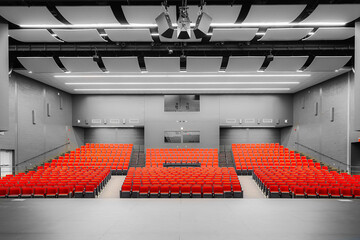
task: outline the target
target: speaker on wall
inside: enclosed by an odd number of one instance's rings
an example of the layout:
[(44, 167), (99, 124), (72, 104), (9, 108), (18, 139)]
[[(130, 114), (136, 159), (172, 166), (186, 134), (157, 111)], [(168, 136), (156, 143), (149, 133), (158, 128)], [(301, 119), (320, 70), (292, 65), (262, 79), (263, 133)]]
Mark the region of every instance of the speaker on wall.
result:
[(155, 20), (157, 24), (159, 34), (166, 38), (171, 38), (173, 37), (174, 29), (172, 25), (170, 17), (168, 13), (166, 12), (162, 12)]
[(201, 12), (198, 16), (196, 22), (196, 24), (194, 30), (194, 34), (197, 39), (205, 37), (206, 35), (209, 31), (211, 22), (212, 22), (212, 18), (207, 14), (203, 12)]

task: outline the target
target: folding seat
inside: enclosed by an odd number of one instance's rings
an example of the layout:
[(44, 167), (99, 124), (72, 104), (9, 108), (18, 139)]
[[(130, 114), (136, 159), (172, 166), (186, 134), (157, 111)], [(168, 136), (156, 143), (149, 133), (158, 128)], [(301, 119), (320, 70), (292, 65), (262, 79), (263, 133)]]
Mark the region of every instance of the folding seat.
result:
[(177, 185), (172, 185), (170, 188), (170, 197), (173, 198), (180, 198), (180, 186), (176, 184)]
[(352, 189), (350, 188), (342, 188), (340, 189), (341, 197), (344, 198), (353, 198)]
[(231, 188), (231, 184), (223, 184), (224, 198), (232, 198), (233, 196)]
[(31, 198), (33, 197), (34, 189), (31, 187), (22, 187), (22, 192), (21, 197), (24, 198)]
[(280, 185), (279, 190), (280, 190), (280, 194), (281, 198), (291, 198), (290, 189), (289, 191), (289, 186), (285, 185)]
[(160, 190), (160, 197), (163, 198), (169, 198), (170, 186), (168, 185), (161, 185)]
[(121, 190), (120, 191), (120, 198), (130, 198), (131, 196), (131, 184), (127, 184), (125, 182), (122, 186)]
[(21, 188), (19, 187), (10, 187), (9, 190), (8, 196), (6, 197), (11, 198), (18, 198), (21, 194)]
[(340, 192), (340, 188), (333, 188), (333, 187), (329, 189), (329, 196), (332, 198), (340, 198), (341, 196)]
[(326, 187), (321, 187), (316, 190), (318, 190), (317, 195), (321, 198), (327, 198), (329, 197), (328, 188)]
[(270, 185), (268, 193), (268, 197), (271, 198), (280, 198), (280, 196), (279, 187), (276, 185)]
[(302, 187), (296, 186), (294, 189), (293, 194), (293, 198), (304, 198), (305, 196), (304, 187)]
[(47, 187), (46, 190), (46, 198), (56, 198), (58, 194), (58, 187), (52, 186), (54, 187)]
[(359, 199), (360, 197), (360, 188), (354, 188), (353, 190), (353, 194), (354, 198), (355, 198)]
[(84, 197), (87, 198), (95, 198), (96, 194), (96, 190), (94, 186), (95, 185), (87, 185), (85, 188), (85, 192)]
[(46, 191), (45, 187), (38, 187), (40, 186), (34, 188), (34, 192), (33, 197), (36, 198), (44, 198), (46, 193)]
[(233, 184), (232, 188), (233, 190), (233, 197), (236, 198), (243, 198), (243, 194), (242, 189), (240, 184)]
[(193, 185), (192, 184), (191, 191), (191, 197), (194, 198), (201, 198), (202, 196), (201, 191), (202, 193), (202, 189), (201, 185), (197, 184)]
[(139, 197), (140, 185), (141, 184), (133, 184), (131, 191), (131, 198), (137, 198)]
[(75, 188), (74, 193), (74, 197), (77, 198), (83, 198), (84, 196), (84, 186), (82, 185), (76, 185)]
[(305, 196), (308, 198), (315, 198), (317, 197), (316, 188), (314, 187), (309, 187), (311, 186), (305, 188)]
[(223, 186), (219, 185), (215, 185), (213, 186), (214, 188), (214, 197), (217, 198), (224, 198), (224, 190)]
[(147, 185), (142, 185), (140, 188), (139, 193), (139, 197), (142, 198), (148, 198), (149, 196), (149, 186)]
[(9, 192), (9, 188), (5, 187), (0, 187), (0, 198), (6, 198)]
[(69, 187), (67, 186), (62, 186), (64, 187), (59, 187), (58, 199), (59, 198), (71, 198), (72, 196), (72, 194)]
[(181, 197), (184, 198), (190, 198), (191, 187), (192, 186), (187, 184), (182, 186), (181, 187)]

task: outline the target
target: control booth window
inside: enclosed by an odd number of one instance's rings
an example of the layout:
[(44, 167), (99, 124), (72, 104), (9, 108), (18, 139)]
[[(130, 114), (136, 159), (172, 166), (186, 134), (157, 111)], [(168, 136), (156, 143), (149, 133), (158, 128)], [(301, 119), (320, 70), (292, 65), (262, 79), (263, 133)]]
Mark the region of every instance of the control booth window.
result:
[(167, 143), (181, 143), (181, 132), (179, 131), (165, 131), (164, 134), (164, 142)]
[(198, 131), (184, 131), (183, 134), (183, 143), (200, 143), (200, 132)]
[(167, 112), (199, 112), (200, 110), (200, 95), (165, 95), (164, 98), (164, 111)]

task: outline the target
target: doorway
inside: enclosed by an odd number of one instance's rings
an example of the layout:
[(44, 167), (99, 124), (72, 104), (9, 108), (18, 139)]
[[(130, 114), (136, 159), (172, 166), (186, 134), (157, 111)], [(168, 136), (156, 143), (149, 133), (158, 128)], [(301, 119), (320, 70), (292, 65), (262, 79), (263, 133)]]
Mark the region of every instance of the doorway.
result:
[(0, 150), (0, 169), (1, 177), (3, 177), (10, 174), (13, 175), (15, 174), (15, 165), (14, 150)]

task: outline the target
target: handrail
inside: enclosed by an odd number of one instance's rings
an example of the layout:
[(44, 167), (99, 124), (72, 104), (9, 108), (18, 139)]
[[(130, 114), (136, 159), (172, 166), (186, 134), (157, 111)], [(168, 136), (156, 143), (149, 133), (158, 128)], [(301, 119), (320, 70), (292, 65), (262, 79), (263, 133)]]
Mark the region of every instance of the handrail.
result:
[(23, 164), (31, 160), (46, 154), (52, 151), (60, 148), (69, 144), (71, 143), (69, 142), (66, 143), (61, 145), (45, 152), (33, 157), (22, 162), (15, 165), (16, 166), (22, 165)]
[(344, 165), (347, 166), (351, 166), (338, 160), (334, 158), (320, 152), (309, 147), (297, 142), (294, 143), (298, 145), (299, 145), (308, 149), (318, 154), (326, 157), (334, 161)]

